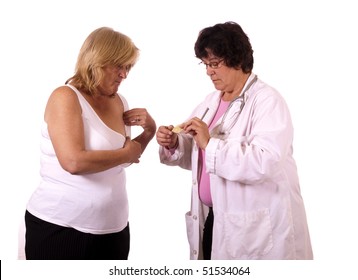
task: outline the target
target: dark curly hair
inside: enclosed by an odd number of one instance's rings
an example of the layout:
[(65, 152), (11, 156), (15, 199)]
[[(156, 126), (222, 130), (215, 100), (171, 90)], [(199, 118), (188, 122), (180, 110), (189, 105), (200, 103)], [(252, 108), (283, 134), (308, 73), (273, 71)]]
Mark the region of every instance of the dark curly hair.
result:
[(200, 59), (208, 57), (210, 53), (219, 58), (224, 59), (226, 66), (238, 69), (241, 68), (244, 73), (249, 73), (252, 71), (254, 59), (253, 58), (253, 50), (249, 39), (239, 24), (231, 21), (229, 22), (221, 23), (204, 29), (200, 31), (194, 47), (196, 57)]

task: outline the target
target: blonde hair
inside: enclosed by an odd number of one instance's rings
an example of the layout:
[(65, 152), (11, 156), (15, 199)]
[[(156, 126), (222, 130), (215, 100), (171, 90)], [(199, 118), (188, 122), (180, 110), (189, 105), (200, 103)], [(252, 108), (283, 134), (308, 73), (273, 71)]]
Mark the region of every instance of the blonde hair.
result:
[(128, 67), (129, 70), (137, 61), (139, 54), (139, 49), (137, 48), (129, 37), (119, 32), (107, 27), (102, 27), (93, 31), (85, 40), (80, 50), (77, 61), (74, 75), (65, 82), (69, 83), (80, 89), (92, 95), (97, 93), (97, 88), (103, 78), (103, 67), (109, 65)]

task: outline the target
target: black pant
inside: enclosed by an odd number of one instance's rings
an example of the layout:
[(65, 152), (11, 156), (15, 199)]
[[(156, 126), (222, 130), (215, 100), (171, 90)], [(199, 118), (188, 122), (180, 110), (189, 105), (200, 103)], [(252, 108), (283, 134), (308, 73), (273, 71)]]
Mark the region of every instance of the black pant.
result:
[(214, 216), (212, 207), (210, 207), (209, 210), (209, 212), (204, 225), (203, 240), (202, 244), (203, 248), (204, 261), (205, 260), (209, 260), (211, 259), (212, 241), (212, 234), (213, 230)]
[(26, 259), (33, 260), (120, 260), (124, 260), (128, 259), (130, 239), (129, 225), (120, 232), (108, 234), (93, 234), (80, 232), (72, 228), (64, 227), (44, 221), (34, 216), (26, 210), (25, 216), (26, 230), (26, 240), (25, 247)]

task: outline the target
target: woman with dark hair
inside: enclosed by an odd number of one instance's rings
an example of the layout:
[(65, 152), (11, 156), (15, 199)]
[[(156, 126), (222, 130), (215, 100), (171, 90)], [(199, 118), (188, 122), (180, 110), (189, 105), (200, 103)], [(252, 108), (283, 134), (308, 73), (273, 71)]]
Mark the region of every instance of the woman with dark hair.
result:
[[(103, 27), (95, 30), (87, 37), (79, 53), (74, 75), (63, 85), (54, 90), (50, 96), (45, 111), (41, 142), (41, 181), (28, 203), (25, 218), (26, 230), (25, 251), (27, 259), (127, 259), (129, 253), (130, 243), (125, 167), (133, 163), (138, 163), (141, 156), (150, 140), (155, 136), (156, 123), (145, 108), (130, 109), (124, 96), (118, 93), (119, 86), (127, 77), (130, 70), (137, 61), (139, 51), (129, 37), (108, 27)], [(130, 126), (141, 126), (144, 131), (134, 139), (131, 139)]]
[(160, 126), (156, 133), (161, 163), (192, 170), (192, 189), (191, 210), (186, 214), (187, 229), (191, 259), (312, 259), (313, 257), (305, 211), (292, 149), (293, 135), (293, 128), (289, 110), (283, 98), (276, 90), (259, 79), (253, 72), (253, 51), (248, 37), (236, 22), (227, 22), (205, 28), (200, 32), (194, 47), (196, 56), (206, 68), (206, 72), (213, 83), (216, 90), (207, 96), (203, 102), (196, 107), (187, 121), (176, 127), (172, 125)]

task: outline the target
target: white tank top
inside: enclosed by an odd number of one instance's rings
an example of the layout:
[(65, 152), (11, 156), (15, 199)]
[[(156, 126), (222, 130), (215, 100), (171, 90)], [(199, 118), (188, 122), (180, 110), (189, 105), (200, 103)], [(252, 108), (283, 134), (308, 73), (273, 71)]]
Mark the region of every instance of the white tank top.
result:
[[(29, 200), (27, 207), (28, 211), (42, 220), (66, 227), (71, 227), (83, 232), (95, 234), (106, 234), (120, 231), (125, 228), (128, 222), (128, 204), (126, 186), (125, 165), (118, 166), (101, 172), (83, 175), (72, 175), (61, 167), (57, 158), (47, 130), (47, 125), (45, 121), (42, 128), (41, 147), (41, 182)], [(82, 116), (84, 125), (85, 143), (87, 150), (109, 149), (117, 149), (123, 147), (125, 141), (125, 137), (104, 124), (90, 105), (77, 89), (68, 84), (76, 93), (82, 108)], [(124, 106), (124, 111), (128, 110), (128, 104), (124, 97), (119, 94)], [(130, 137), (130, 128), (126, 126), (126, 135)]]

